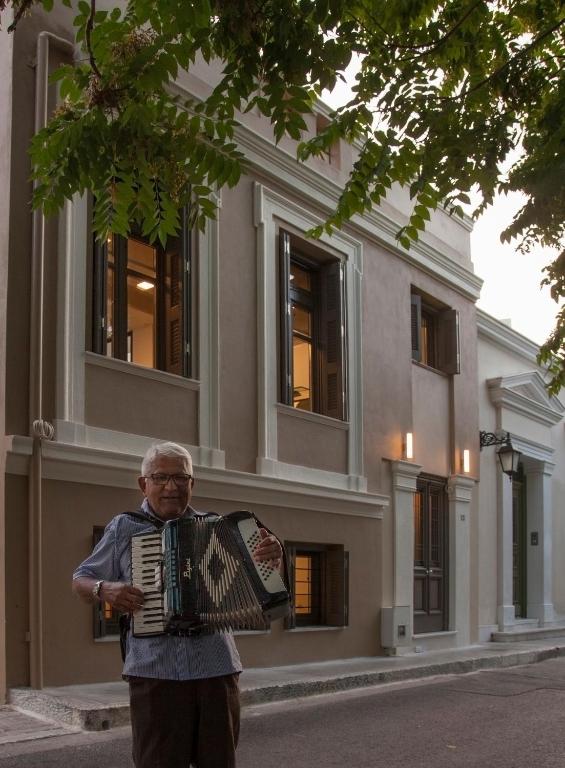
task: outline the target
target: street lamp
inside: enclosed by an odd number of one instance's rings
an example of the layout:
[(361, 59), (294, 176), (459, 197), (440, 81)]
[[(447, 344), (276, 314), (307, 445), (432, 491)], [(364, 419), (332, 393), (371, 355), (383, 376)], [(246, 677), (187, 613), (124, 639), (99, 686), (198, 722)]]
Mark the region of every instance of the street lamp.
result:
[(513, 448), (511, 442), (510, 433), (506, 432), (499, 436), (492, 432), (480, 431), (480, 448), (497, 445), (501, 446), (497, 453), (503, 473), (511, 479), (517, 474), (521, 453)]

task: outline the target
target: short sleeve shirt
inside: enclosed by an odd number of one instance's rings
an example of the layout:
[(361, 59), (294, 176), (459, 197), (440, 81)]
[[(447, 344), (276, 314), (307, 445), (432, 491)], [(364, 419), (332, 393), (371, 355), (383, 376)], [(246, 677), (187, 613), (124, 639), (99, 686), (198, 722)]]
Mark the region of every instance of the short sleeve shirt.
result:
[[(134, 637), (129, 632), (123, 675), (175, 680), (186, 680), (206, 678), (241, 672), (242, 666), (232, 633), (223, 633), (185, 637), (162, 635), (150, 637)], [(130, 542), (133, 534), (155, 530), (151, 521), (157, 519), (145, 498), (141, 508), (142, 514), (147, 517), (147, 522), (122, 514), (113, 518), (105, 529), (104, 534), (89, 557), (85, 559), (73, 574), (73, 578), (89, 577), (97, 580), (131, 582), (131, 555)], [(189, 506), (185, 514), (199, 514)]]

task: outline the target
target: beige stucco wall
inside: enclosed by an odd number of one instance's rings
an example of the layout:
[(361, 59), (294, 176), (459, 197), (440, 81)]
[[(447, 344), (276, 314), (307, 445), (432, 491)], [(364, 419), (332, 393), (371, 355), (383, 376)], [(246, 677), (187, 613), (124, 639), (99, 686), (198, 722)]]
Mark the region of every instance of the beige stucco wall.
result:
[[(135, 509), (140, 497), (138, 491), (115, 487), (43, 480), (43, 491), (45, 515), (43, 544), (47, 559), (43, 582), (44, 610), (43, 648), (46, 686), (120, 679), (121, 663), (117, 641), (94, 641), (92, 630), (92, 608), (78, 600), (71, 592), (71, 575), (74, 569), (91, 551), (93, 526), (106, 524), (116, 514), (126, 509)], [(380, 543), (380, 521), (305, 510), (287, 510), (282, 496), (278, 506), (247, 505), (256, 515), (284, 541), (341, 544), (352, 554), (350, 581), (350, 626), (342, 629), (321, 629), (317, 631), (285, 631), (281, 620), (272, 626), (271, 633), (238, 635), (237, 644), (246, 666), (267, 666), (333, 658), (374, 655), (379, 652), (379, 638), (375, 607), (380, 601), (379, 557)], [(11, 594), (7, 620), (9, 630), (8, 665), (8, 686), (29, 684), (27, 664), (27, 517), (20, 512), (26, 507), (27, 485), (26, 477), (10, 475), (8, 486), (8, 508), (7, 529)], [(234, 510), (233, 503), (211, 499), (201, 500), (196, 495), (192, 501), (196, 507), (226, 513)]]

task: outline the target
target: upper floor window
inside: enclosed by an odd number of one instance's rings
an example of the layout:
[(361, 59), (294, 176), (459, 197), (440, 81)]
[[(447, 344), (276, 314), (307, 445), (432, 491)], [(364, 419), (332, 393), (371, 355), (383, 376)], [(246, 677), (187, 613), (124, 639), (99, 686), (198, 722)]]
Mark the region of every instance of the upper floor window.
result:
[(279, 234), (280, 268), (280, 323), (281, 401), (296, 408), (341, 419), (345, 419), (345, 311), (343, 265), (338, 258), (310, 249), (307, 254), (297, 238), (281, 230)]
[(425, 365), (448, 374), (455, 374), (460, 372), (459, 324), (459, 315), (458, 311), (444, 306), (430, 297), (413, 290), (411, 296), (411, 325), (412, 359)]
[(110, 236), (105, 243), (96, 242), (94, 249), (93, 334), (93, 352), (184, 376), (191, 376), (190, 342), (191, 326), (190, 320), (191, 290), (190, 282), (191, 240), (186, 224), (187, 216), (183, 213), (183, 226), (180, 236), (169, 239), (165, 248), (157, 243), (150, 244), (146, 238), (136, 234), (126, 238), (116, 235)]

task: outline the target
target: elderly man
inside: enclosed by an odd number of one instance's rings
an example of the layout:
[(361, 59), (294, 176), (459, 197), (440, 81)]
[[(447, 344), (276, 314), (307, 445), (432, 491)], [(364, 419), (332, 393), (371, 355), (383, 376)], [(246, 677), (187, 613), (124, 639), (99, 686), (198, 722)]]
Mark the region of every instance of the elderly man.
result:
[[(229, 768), (234, 765), (239, 731), (239, 701), (238, 678), (242, 668), (232, 635), (223, 633), (210, 635), (137, 637), (128, 635), (123, 675), (129, 681), (134, 761), (136, 768), (187, 768), (191, 762), (199, 768)], [(194, 481), (191, 456), (182, 446), (167, 442), (152, 446), (144, 457), (138, 482), (145, 498), (138, 513), (117, 515), (107, 526), (102, 539), (91, 554), (76, 570), (73, 577), (73, 591), (87, 602), (105, 601), (121, 612), (134, 613), (143, 603), (143, 592), (131, 585), (130, 541), (133, 534), (161, 526), (163, 522), (187, 515), (200, 516), (190, 505)], [(261, 529), (262, 540), (255, 550), (256, 560), (270, 560), (279, 565), (282, 553), (280, 543), (265, 530)]]

